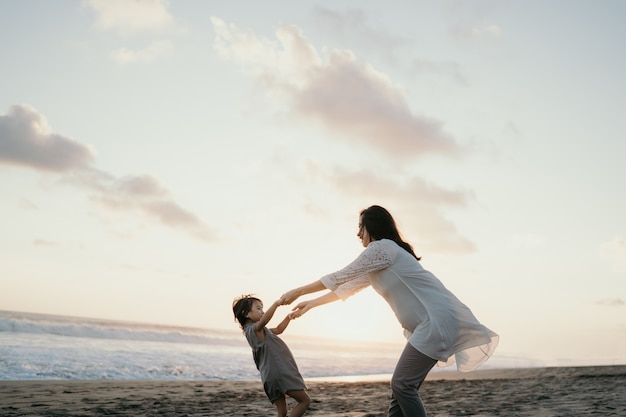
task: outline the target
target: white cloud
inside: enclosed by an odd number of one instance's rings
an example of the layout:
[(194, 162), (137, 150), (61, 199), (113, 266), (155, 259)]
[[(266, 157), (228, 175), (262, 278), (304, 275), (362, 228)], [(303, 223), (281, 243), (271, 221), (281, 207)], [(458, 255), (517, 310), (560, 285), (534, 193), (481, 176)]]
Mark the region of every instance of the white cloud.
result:
[(177, 204), (168, 190), (154, 178), (146, 175), (117, 178), (103, 171), (99, 171), (92, 167), (95, 153), (90, 147), (70, 138), (52, 132), (45, 117), (28, 105), (13, 105), (5, 116), (0, 113), (0, 163), (20, 165), (44, 171), (65, 173), (65, 182), (95, 191), (94, 200), (111, 210), (129, 212), (138, 212), (160, 222), (165, 225), (183, 230), (198, 238), (207, 241), (214, 241), (214, 236), (203, 222), (195, 215)]
[(613, 272), (620, 273), (626, 273), (626, 239), (620, 236), (617, 236), (610, 241), (602, 244), (599, 250), (601, 258), (609, 263)]
[(37, 239), (33, 241), (33, 245), (37, 246), (41, 246), (54, 247), (59, 246), (59, 244), (55, 242), (47, 240), (41, 239)]
[(122, 66), (127, 65), (152, 62), (160, 58), (170, 55), (173, 49), (173, 42), (166, 40), (158, 41), (153, 42), (143, 49), (133, 50), (126, 48), (120, 48), (111, 52), (110, 55), (111, 59)]
[(626, 304), (623, 299), (619, 298), (609, 298), (605, 299), (599, 300), (594, 304), (598, 305), (612, 307), (618, 307), (626, 305)]
[[(350, 171), (340, 167), (328, 169), (309, 162), (307, 176), (318, 178), (342, 195), (367, 201), (371, 204), (380, 204), (391, 210), (396, 218), (403, 218), (404, 231), (412, 230), (412, 243), (421, 251), (455, 253), (466, 253), (475, 251), (475, 244), (461, 235), (453, 223), (446, 218), (444, 210), (451, 208), (464, 208), (475, 198), (471, 192), (462, 190), (447, 190), (417, 177), (406, 177), (401, 181), (376, 174), (370, 170)], [(406, 196), (419, 196), (419, 198), (406, 198)]]
[(29, 210), (36, 210), (39, 208), (36, 204), (29, 200), (25, 199), (20, 199), (18, 203), (18, 207), (22, 209)]
[(448, 3), (445, 8), (450, 15), (454, 22), (451, 29), (452, 35), (458, 38), (468, 40), (479, 40), (498, 39), (502, 37), (503, 31), (501, 27), (494, 23), (491, 23), (488, 16), (493, 13), (501, 5), (496, 2), (457, 2)]
[(90, 146), (82, 144), (71, 138), (53, 132), (45, 117), (32, 107), (25, 105), (15, 105), (10, 107), (6, 115), (0, 114), (0, 164), (4, 163), (27, 166), (35, 169), (60, 172), (75, 169), (89, 165), (96, 155)]
[(414, 40), (407, 37), (402, 37), (389, 33), (386, 29), (372, 25), (369, 20), (367, 14), (360, 10), (351, 9), (344, 12), (339, 12), (319, 6), (314, 8), (312, 13), (314, 21), (323, 33), (330, 36), (334, 42), (340, 41), (352, 45), (358, 45), (369, 51), (373, 51), (382, 56), (387, 61), (395, 61), (398, 48), (412, 45)]
[(67, 182), (83, 187), (95, 192), (91, 197), (92, 201), (105, 209), (115, 212), (133, 212), (148, 216), (167, 226), (183, 230), (198, 238), (207, 242), (216, 241), (216, 236), (198, 216), (180, 206), (173, 198), (170, 192), (155, 178), (149, 175), (133, 175), (117, 178), (105, 172), (94, 170), (84, 170), (75, 172), (66, 178)]
[[(236, 25), (227, 23), (213, 16), (211, 20), (216, 33), (214, 44), (215, 49), (223, 58), (232, 60), (243, 65), (245, 69), (255, 76), (269, 88), (273, 85), (277, 89), (288, 89), (292, 87), (302, 87), (307, 81), (307, 70), (320, 65), (321, 59), (313, 46), (306, 42), (298, 28), (293, 26), (284, 26), (276, 29), (276, 41), (256, 36), (253, 32), (240, 29)], [(300, 35), (293, 36), (294, 31)]]
[(477, 40), (480, 39), (497, 39), (501, 38), (502, 34), (501, 28), (496, 25), (492, 24), (482, 23), (475, 23), (471, 24), (461, 24), (457, 26), (453, 29), (453, 32), (456, 36), (464, 38)]
[(466, 86), (469, 84), (461, 66), (457, 63), (449, 61), (432, 61), (416, 59), (412, 64), (412, 70), (417, 74), (436, 74), (450, 79), (461, 85)]
[(332, 132), (337, 133), (339, 138), (359, 144), (366, 144), (393, 157), (411, 157), (432, 153), (454, 156), (467, 152), (443, 128), (443, 123), (430, 117), (418, 114), (410, 109), (401, 89), (395, 85), (387, 76), (368, 65), (359, 62), (351, 51), (343, 50), (327, 50), (323, 56), (307, 40), (300, 29), (294, 26), (282, 26), (275, 31), (276, 41), (261, 38), (248, 31), (244, 31), (217, 18), (211, 18), (216, 32), (215, 47), (220, 54), (241, 64), (259, 83), (268, 93), (281, 97), (294, 116), (316, 122)]
[[(362, 10), (350, 10), (343, 12), (339, 12), (323, 7), (314, 7), (313, 12), (313, 18), (320, 31), (327, 35), (331, 35), (334, 42), (340, 41), (350, 45), (357, 45), (363, 50), (368, 52), (372, 51), (381, 57), (386, 63), (395, 63), (401, 55), (401, 49), (415, 45), (415, 39), (395, 35), (382, 28), (376, 27), (370, 23), (367, 15)], [(461, 67), (458, 63), (450, 61), (439, 61), (420, 59), (414, 59), (411, 65), (411, 69), (415, 75), (432, 74), (448, 78), (461, 85), (467, 85), (468, 81)]]
[(132, 35), (147, 32), (160, 32), (173, 30), (176, 26), (174, 18), (169, 12), (169, 1), (165, 0), (84, 0), (83, 4), (93, 9), (97, 14), (95, 26), (98, 30), (115, 32), (121, 35)]

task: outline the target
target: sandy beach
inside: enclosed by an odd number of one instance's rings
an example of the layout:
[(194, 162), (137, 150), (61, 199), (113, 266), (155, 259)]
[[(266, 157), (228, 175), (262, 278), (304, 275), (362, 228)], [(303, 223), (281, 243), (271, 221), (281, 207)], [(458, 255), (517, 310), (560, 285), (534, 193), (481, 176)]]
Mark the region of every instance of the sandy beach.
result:
[[(622, 366), (541, 368), (478, 371), (470, 373), (442, 372), (432, 374), (422, 387), (421, 395), (431, 417), (457, 416), (626, 416), (626, 365)], [(260, 381), (101, 381), (0, 381), (0, 416), (274, 416), (275, 410), (263, 393)], [(343, 382), (307, 381), (313, 402), (306, 416), (349, 417), (384, 417), (390, 394), (389, 381)]]

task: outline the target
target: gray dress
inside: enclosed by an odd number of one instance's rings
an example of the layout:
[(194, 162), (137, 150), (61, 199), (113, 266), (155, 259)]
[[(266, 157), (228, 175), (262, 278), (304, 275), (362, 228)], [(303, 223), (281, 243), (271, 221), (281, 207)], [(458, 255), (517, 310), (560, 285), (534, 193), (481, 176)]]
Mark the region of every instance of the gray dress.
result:
[(253, 352), (253, 358), (257, 368), (260, 372), (265, 392), (272, 403), (278, 399), (283, 397), (286, 392), (290, 391), (307, 389), (297, 366), (296, 362), (290, 350), (283, 340), (273, 333), (266, 327), (264, 328), (265, 336), (264, 340), (260, 340), (254, 330), (254, 323), (250, 323), (244, 327), (244, 332)]

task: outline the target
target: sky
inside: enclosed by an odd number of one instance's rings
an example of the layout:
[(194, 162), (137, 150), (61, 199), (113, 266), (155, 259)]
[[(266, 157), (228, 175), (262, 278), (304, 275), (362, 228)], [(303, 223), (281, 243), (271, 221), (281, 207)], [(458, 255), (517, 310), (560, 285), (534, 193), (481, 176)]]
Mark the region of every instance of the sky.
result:
[[(480, 321), (501, 336), (496, 356), (552, 365), (626, 364), (626, 117), (625, 1), (553, 0), (548, 2), (520, 0), (364, 1), (259, 1), (143, 0), (0, 0), (0, 198), (0, 309), (237, 331), (230, 304), (237, 295), (254, 293), (268, 305), (285, 292), (348, 265), (363, 249), (356, 235), (359, 211), (375, 203), (386, 207), (427, 268), (473, 311)], [(345, 301), (322, 306), (290, 324), (287, 334), (370, 342), (404, 343), (401, 328), (384, 300), (370, 288)], [(291, 307), (280, 307), (274, 320), (281, 320)]]

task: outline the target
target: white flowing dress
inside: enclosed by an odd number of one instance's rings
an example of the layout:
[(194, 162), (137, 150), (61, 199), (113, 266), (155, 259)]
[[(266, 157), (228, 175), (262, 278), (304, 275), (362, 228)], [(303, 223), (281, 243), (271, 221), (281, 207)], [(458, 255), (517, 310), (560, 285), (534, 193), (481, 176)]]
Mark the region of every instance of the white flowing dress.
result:
[(458, 370), (464, 372), (474, 370), (490, 357), (498, 344), (498, 335), (480, 323), (468, 307), (446, 288), (440, 280), (421, 266), (418, 260), (392, 240), (383, 239), (369, 243), (367, 247), (354, 261), (344, 268), (321, 278), (321, 282), (343, 300), (371, 285), (389, 304), (403, 328), (409, 343), (420, 352), (439, 361), (438, 366), (447, 366), (456, 362)]

